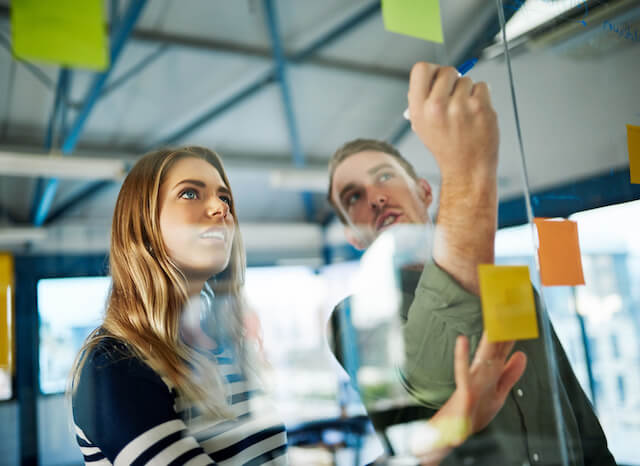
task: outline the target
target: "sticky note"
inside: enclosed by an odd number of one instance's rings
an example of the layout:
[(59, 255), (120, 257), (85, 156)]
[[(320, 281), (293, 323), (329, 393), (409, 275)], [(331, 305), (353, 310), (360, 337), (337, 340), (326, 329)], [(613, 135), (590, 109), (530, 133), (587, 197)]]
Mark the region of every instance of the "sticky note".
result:
[(478, 266), (482, 308), (484, 325), (487, 332), (488, 340), (492, 342), (525, 339), (538, 338), (538, 331), (532, 287), (527, 266), (500, 266), (483, 264)]
[(577, 222), (562, 219), (558, 220), (554, 219), (535, 218), (534, 222), (537, 228), (539, 241), (538, 253), (541, 275), (541, 283), (545, 286), (576, 286), (585, 284), (578, 237)]
[(440, 12), (439, 0), (382, 0), (382, 11), (385, 28), (389, 31), (411, 36), (434, 42), (443, 43), (444, 40)]
[(640, 126), (627, 125), (627, 136), (629, 156), (630, 166), (630, 173), (631, 183), (640, 184)]
[(39, 60), (67, 66), (103, 70), (107, 68), (109, 61), (107, 40), (102, 0), (57, 0), (53, 1), (33, 0), (11, 0), (11, 20), (13, 52), (17, 58), (28, 60)]

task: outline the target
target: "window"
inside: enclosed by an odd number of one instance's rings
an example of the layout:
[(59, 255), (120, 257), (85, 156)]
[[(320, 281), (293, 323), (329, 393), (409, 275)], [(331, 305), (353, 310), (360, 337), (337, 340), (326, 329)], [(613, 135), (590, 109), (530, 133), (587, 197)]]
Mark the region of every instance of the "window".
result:
[[(608, 438), (610, 448), (617, 460), (630, 464), (640, 464), (633, 447), (640, 436), (640, 392), (640, 347), (637, 343), (640, 337), (640, 290), (632, 285), (640, 282), (640, 250), (636, 235), (640, 225), (640, 200), (574, 214), (571, 219), (577, 221), (585, 280), (586, 285), (575, 287), (548, 287), (544, 289), (544, 295), (555, 330), (566, 351), (577, 377), (586, 393), (590, 394), (587, 368), (588, 364), (593, 374), (594, 400), (599, 419)], [(502, 264), (528, 264), (533, 267), (533, 252), (530, 225), (499, 230), (496, 240), (496, 262)], [(591, 360), (586, 356), (580, 322), (584, 324)]]
[(110, 279), (106, 277), (43, 279), (38, 282), (37, 290), (38, 313), (40, 322), (39, 329), (39, 378), (41, 392), (45, 394), (64, 393), (68, 375), (76, 355), (88, 334), (100, 324), (103, 314), (110, 284)]

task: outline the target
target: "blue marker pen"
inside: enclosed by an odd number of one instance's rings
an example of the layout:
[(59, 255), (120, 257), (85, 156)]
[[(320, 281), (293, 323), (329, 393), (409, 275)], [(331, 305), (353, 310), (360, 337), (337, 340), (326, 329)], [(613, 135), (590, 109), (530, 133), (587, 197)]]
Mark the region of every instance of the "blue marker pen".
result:
[[(463, 76), (467, 73), (474, 67), (478, 60), (478, 58), (473, 58), (469, 60), (460, 65), (457, 69), (461, 78)], [(409, 111), (408, 107), (403, 113), (403, 117), (407, 120), (410, 120)]]

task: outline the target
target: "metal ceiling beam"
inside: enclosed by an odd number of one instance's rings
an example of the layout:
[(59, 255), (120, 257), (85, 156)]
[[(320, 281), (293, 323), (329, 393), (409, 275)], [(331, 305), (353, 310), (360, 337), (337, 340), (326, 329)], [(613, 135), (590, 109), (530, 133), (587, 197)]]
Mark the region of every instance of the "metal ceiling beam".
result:
[[(574, 213), (605, 206), (627, 202), (640, 199), (640, 185), (630, 183), (630, 173), (629, 168), (611, 170), (605, 173), (577, 181), (564, 184), (542, 190), (537, 190), (531, 193), (531, 200), (535, 208), (536, 216), (553, 218), (558, 217), (567, 217)], [(514, 198), (500, 202), (498, 220), (499, 228), (514, 226), (528, 223), (525, 205), (524, 196)]]
[[(110, 66), (106, 71), (96, 75), (88, 91), (84, 102), (84, 106), (80, 111), (61, 146), (62, 153), (66, 155), (72, 153), (78, 141), (82, 131), (100, 95), (109, 76), (112, 71), (131, 32), (146, 3), (146, 0), (131, 0), (125, 14), (119, 22), (119, 26), (112, 39), (112, 44), (110, 54)], [(34, 213), (33, 222), (36, 227), (44, 224), (52, 204), (59, 183), (57, 178), (47, 180)]]
[[(169, 33), (144, 30), (135, 30), (130, 39), (151, 45), (165, 44), (174, 47), (180, 47), (188, 49), (259, 59), (272, 59), (271, 52), (268, 48), (241, 44), (234, 42), (215, 39), (205, 39)], [(310, 56), (307, 48), (299, 52), (286, 54), (287, 59), (290, 63), (312, 65), (334, 71), (363, 74), (386, 78), (407, 81), (407, 70), (376, 65), (361, 64), (339, 59)], [(313, 48), (317, 48), (314, 41)], [(304, 58), (299, 57), (304, 54)]]
[[(148, 150), (160, 146), (173, 144), (217, 117), (233, 106), (260, 90), (277, 79), (277, 66), (273, 65), (266, 73), (244, 87), (239, 91), (233, 94), (223, 101), (174, 132), (157, 140), (145, 147)], [(294, 57), (298, 62), (314, 53), (322, 47), (332, 42), (352, 28), (369, 18), (379, 10), (379, 0), (376, 0), (337, 25), (325, 34), (297, 53)], [(268, 59), (272, 59), (271, 54)]]
[[(267, 23), (275, 64), (276, 76), (280, 89), (287, 125), (293, 158), (294, 165), (302, 168), (305, 164), (305, 159), (298, 129), (297, 120), (295, 114), (293, 101), (288, 80), (287, 65), (279, 30), (275, 0), (264, 0)], [(312, 221), (314, 214), (314, 209), (312, 196), (309, 192), (303, 191), (302, 196), (305, 211), (306, 221)]]

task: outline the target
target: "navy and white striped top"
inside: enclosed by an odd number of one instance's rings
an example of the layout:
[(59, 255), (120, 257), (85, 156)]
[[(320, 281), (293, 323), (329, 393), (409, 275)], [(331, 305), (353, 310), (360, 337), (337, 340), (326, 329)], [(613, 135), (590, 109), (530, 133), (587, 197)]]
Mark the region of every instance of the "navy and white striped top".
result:
[(193, 466), (217, 464), (226, 465), (287, 465), (285, 427), (275, 414), (275, 410), (261, 392), (250, 386), (228, 351), (220, 351), (215, 356), (222, 375), (230, 385), (232, 408), (236, 417), (232, 420), (214, 419), (210, 416), (201, 415), (180, 397), (168, 381), (161, 377), (137, 357), (127, 356), (126, 347), (113, 339), (104, 339), (90, 353), (82, 370), (72, 404), (76, 435), (86, 465), (186, 465)]

